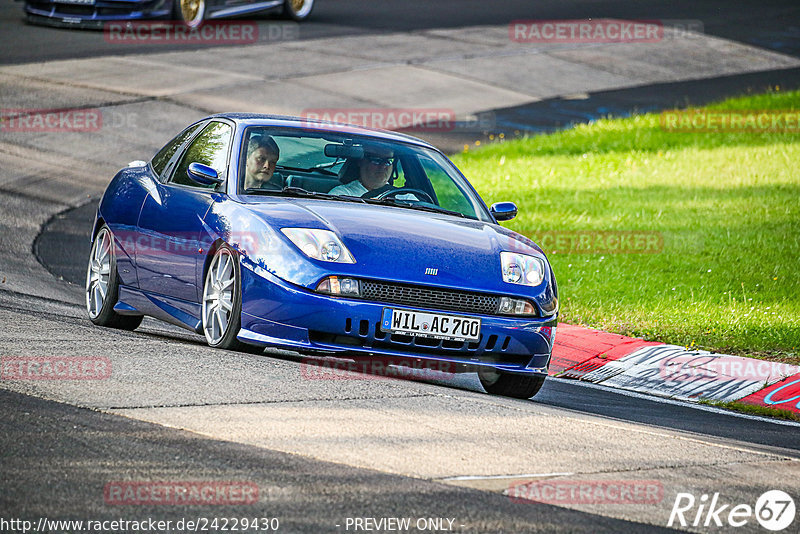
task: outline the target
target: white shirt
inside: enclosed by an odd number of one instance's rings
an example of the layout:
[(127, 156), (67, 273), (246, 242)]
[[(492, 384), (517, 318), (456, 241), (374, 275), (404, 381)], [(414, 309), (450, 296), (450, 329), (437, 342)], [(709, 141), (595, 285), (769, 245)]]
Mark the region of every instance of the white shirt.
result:
[[(368, 191), (359, 180), (354, 180), (354, 181), (334, 187), (334, 188), (328, 192), (333, 195), (338, 195), (360, 197)], [(398, 200), (419, 201), (416, 195), (412, 193), (405, 193), (394, 197)]]
[(328, 194), (337, 195), (360, 197), (368, 191), (360, 181), (357, 179), (348, 183), (337, 186), (330, 190)]

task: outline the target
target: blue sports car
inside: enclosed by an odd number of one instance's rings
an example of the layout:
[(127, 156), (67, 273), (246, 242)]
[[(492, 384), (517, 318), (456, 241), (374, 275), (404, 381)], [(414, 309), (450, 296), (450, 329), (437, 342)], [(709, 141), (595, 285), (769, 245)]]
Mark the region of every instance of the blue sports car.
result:
[(63, 27), (103, 28), (105, 24), (112, 21), (171, 20), (177, 21), (190, 28), (197, 28), (208, 20), (239, 16), (263, 12), (275, 12), (295, 21), (302, 21), (309, 17), (313, 9), (315, 0), (24, 0), (27, 19), (31, 23)]
[(115, 175), (100, 201), (94, 226), (86, 286), (86, 304), (89, 318), (98, 325), (134, 330), (146, 314), (203, 334), (211, 347), (239, 350), (255, 347), (277, 347), (309, 354), (391, 361), (406, 359), (438, 365), (445, 362), (455, 371), (478, 371), (483, 387), (490, 393), (522, 398), (535, 396), (547, 374), (558, 314), (557, 288), (554, 274), (542, 250), (528, 238), (497, 225), (516, 216), (517, 206), (503, 201), (488, 208), (447, 156), (425, 142), (403, 134), (298, 118), (232, 113), (211, 116), (188, 127), (157, 152), (149, 162), (134, 161)]

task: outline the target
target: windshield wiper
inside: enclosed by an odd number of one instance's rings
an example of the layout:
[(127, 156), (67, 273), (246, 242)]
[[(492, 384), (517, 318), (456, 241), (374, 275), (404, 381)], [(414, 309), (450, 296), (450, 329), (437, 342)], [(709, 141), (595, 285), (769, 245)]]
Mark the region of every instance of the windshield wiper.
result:
[(276, 165), (276, 169), (303, 172), (314, 172), (327, 175), (334, 176), (338, 176), (338, 174), (336, 173), (321, 167), (304, 168), (279, 165)]
[(457, 216), (464, 218), (472, 218), (462, 213), (435, 206), (419, 204), (415, 204), (407, 202), (390, 197), (386, 198), (380, 199), (363, 199), (367, 202), (377, 204), (383, 204), (412, 209)]

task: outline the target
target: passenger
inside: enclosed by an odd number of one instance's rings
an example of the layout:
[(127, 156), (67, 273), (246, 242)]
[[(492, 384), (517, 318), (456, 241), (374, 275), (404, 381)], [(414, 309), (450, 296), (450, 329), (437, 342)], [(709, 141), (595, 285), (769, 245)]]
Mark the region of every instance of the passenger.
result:
[(392, 173), (394, 161), (394, 153), (390, 148), (375, 146), (365, 148), (364, 157), (353, 161), (349, 161), (346, 165), (357, 165), (357, 177), (348, 182), (346, 176), (342, 177), (343, 184), (335, 187), (331, 190), (329, 194), (360, 197), (368, 192), (387, 186)]
[(280, 150), (277, 144), (271, 136), (266, 135), (251, 138), (248, 144), (245, 171), (244, 189), (280, 190), (284, 188), (283, 177), (275, 173), (276, 165), (280, 155)]

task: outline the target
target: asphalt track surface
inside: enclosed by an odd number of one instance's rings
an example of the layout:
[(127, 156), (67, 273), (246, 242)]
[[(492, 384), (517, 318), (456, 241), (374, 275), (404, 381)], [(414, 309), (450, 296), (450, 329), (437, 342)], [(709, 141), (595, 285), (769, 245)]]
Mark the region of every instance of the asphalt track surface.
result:
[[(523, 532), (535, 525), (542, 531), (583, 531), (606, 532), (636, 531), (659, 532), (665, 529), (566, 510), (555, 506), (518, 504), (505, 497), (481, 491), (306, 459), (298, 456), (198, 437), (194, 434), (11, 393), (0, 390), (0, 404), (5, 415), (0, 426), (4, 435), (3, 460), (3, 491), (0, 502), (5, 515), (11, 511), (15, 517), (86, 518), (98, 520), (158, 518), (162, 520), (203, 517), (280, 518), (280, 532), (343, 532), (346, 517), (449, 517), (472, 527), (465, 531), (496, 532)], [(103, 505), (103, 491), (111, 473), (123, 480), (130, 472), (154, 480), (205, 480), (249, 481), (258, 484), (262, 500), (259, 504), (218, 506), (138, 507), (134, 514)]]
[[(534, 401), (515, 401), (484, 396), (473, 376), (453, 381), (373, 381), (314, 384), (298, 379), (299, 357), (290, 353), (236, 355), (204, 348), (201, 337), (149, 320), (136, 333), (121, 333), (90, 327), (80, 306), (80, 293), (94, 201), (86, 204), (51, 218), (30, 249), (54, 277), (32, 292), (0, 291), (0, 319), (4, 325), (3, 354), (98, 354), (100, 350), (112, 357), (124, 380), (106, 386), (51, 388), (20, 384), (0, 389), (2, 444), (0, 515), (5, 517), (99, 519), (258, 516), (279, 517), (284, 532), (343, 532), (346, 517), (453, 517), (460, 532), (631, 532), (663, 530), (675, 491), (721, 491), (732, 499), (750, 503), (765, 489), (782, 488), (797, 496), (800, 427), (550, 379)], [(760, 2), (756, 18), (749, 2), (681, 2), (667, 7), (654, 2), (549, 2), (530, 7), (530, 2), (329, 2), (320, 4), (300, 38), (504, 23), (514, 19), (599, 17), (701, 19), (708, 33), (798, 56), (798, 6), (793, 2)], [(553, 467), (539, 475), (569, 470), (584, 478), (657, 478), (665, 482), (665, 499), (654, 512), (512, 502), (501, 490), (508, 482), (453, 480), (447, 465), (472, 465), (477, 480), (494, 458), (519, 446), (502, 421), (510, 418), (528, 435), (536, 465)], [(784, 87), (800, 86), (797, 69), (593, 93), (583, 100), (555, 99), (495, 111), (500, 121), (542, 131), (593, 117), (611, 108), (616, 114), (688, 101), (697, 103), (779, 84)], [(258, 484), (263, 498), (252, 507), (118, 507), (103, 503), (103, 486), (112, 480), (245, 480)], [(97, 33), (22, 26), (17, 4), (4, 0), (0, 9), (1, 63), (12, 63), (120, 53), (105, 46)], [(372, 440), (357, 440), (343, 424), (340, 440), (353, 439), (353, 450), (335, 440), (335, 425), (312, 417), (340, 412), (364, 418), (364, 425), (375, 424), (374, 413), (384, 413), (399, 426)], [(28, 229), (44, 222), (38, 192), (2, 198), (23, 217), (3, 224)], [(308, 429), (298, 415), (296, 437), (280, 418), (298, 412), (320, 427)], [(0, 269), (3, 279), (22, 275), (26, 263), (9, 263)], [(406, 435), (401, 430), (416, 416), (418, 427)], [(525, 480), (525, 472), (509, 470), (510, 480)], [(441, 433), (451, 437), (452, 447), (441, 447)], [(480, 453), (487, 457), (465, 462), (463, 456)], [(466, 422), (465, 436), (452, 427)]]
[[(413, 0), (319, 0), (310, 19), (300, 27), (300, 39), (371, 33), (503, 24), (522, 19), (574, 19), (597, 18), (692, 20), (702, 20), (705, 33), (794, 55), (800, 54), (800, 7), (791, 0), (768, 0), (757, 2), (742, 0), (708, 0), (704, 1), (680, 0), (670, 2), (617, 0), (606, 1), (552, 0), (543, 1), (519, 0), (490, 1), (482, 0), (451, 0), (445, 1)], [(0, 57), (0, 63), (18, 63), (56, 59), (153, 52), (153, 46), (127, 46), (122, 52), (119, 46), (103, 41), (101, 32), (93, 31), (76, 32), (69, 30), (24, 26), (21, 3), (3, 0), (0, 4), (0, 34), (5, 42)], [(273, 15), (247, 17), (262, 24), (270, 24), (276, 20)], [(176, 45), (173, 49), (186, 49), (186, 45)]]

